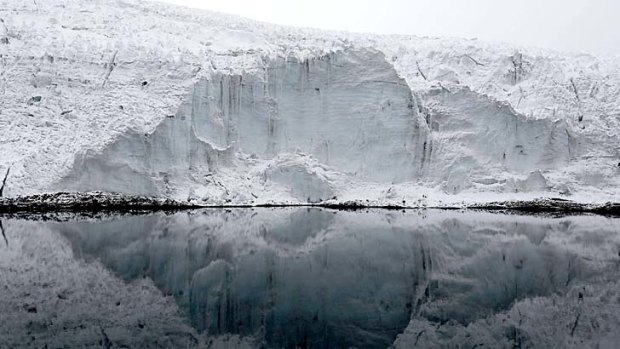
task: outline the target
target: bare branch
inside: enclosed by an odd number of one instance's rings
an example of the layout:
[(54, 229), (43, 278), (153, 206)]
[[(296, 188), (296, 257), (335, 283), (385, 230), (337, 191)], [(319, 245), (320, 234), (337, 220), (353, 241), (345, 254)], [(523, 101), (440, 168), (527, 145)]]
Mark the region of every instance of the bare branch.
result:
[(427, 81), (428, 80), (426, 76), (422, 71), (419, 65), (419, 63), (417, 60), (416, 63), (417, 69), (420, 74), (424, 79), (425, 80)]
[(117, 64), (116, 61), (116, 57), (118, 53), (118, 51), (115, 51), (110, 61), (107, 65), (107, 71), (102, 84), (102, 87), (106, 87), (105, 86), (110, 76)]
[(486, 66), (475, 59), (471, 56), (467, 54), (465, 54), (463, 55), (473, 61), (476, 65), (481, 66)]
[[(520, 104), (524, 98), (524, 92), (522, 87), (519, 88), (520, 93), (520, 97), (516, 106), (516, 108), (519, 108)], [(555, 114), (555, 111), (554, 112)]]
[(5, 241), (7, 248), (9, 245), (8, 240), (6, 236), (4, 228), (1, 219), (0, 222), (0, 230)]
[(446, 93), (451, 93), (451, 92), (448, 88), (444, 87), (440, 82), (439, 85), (443, 91), (448, 92)]
[(580, 318), (581, 314), (580, 311), (577, 315), (575, 320), (573, 324), (571, 329), (570, 336), (573, 337), (574, 335), (574, 333), (578, 325)]
[(5, 187), (7, 179), (9, 175), (11, 167), (10, 169), (10, 166), (7, 170), (7, 171), (3, 180), (2, 185), (0, 188), (0, 197), (4, 196), (3, 195), (3, 191)]
[(596, 96), (599, 90), (598, 83), (594, 84), (589, 94), (590, 98), (595, 98), (596, 100)]
[(571, 84), (576, 97), (577, 101), (581, 101), (579, 94), (579, 92), (573, 79), (572, 77), (570, 80), (570, 82)]
[(514, 84), (516, 85), (519, 81), (519, 76), (523, 71), (523, 56), (522, 54), (517, 52), (511, 57), (511, 61), (514, 67), (513, 76)]

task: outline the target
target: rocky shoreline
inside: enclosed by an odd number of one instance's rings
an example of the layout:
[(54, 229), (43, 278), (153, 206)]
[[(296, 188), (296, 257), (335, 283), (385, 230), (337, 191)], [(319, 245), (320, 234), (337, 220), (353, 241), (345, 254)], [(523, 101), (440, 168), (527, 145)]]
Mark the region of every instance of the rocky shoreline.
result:
[(392, 209), (396, 210), (413, 209), (473, 210), (510, 212), (532, 214), (592, 214), (616, 216), (620, 216), (620, 203), (610, 202), (602, 204), (581, 203), (563, 199), (551, 198), (546, 198), (524, 201), (514, 201), (466, 204), (460, 206), (420, 207), (401, 205), (369, 205), (359, 201), (333, 202), (310, 204), (273, 204), (251, 205), (201, 205), (169, 199), (127, 195), (112, 193), (96, 192), (74, 193), (60, 192), (56, 193), (8, 198), (0, 198), (0, 214), (19, 216), (37, 213), (78, 213), (96, 216), (102, 213), (110, 214), (145, 213), (157, 211), (173, 211), (206, 208), (240, 208), (263, 207), (269, 208), (284, 207), (316, 207), (341, 210), (376, 209)]
[(54, 211), (61, 212), (87, 212), (110, 211), (145, 211), (172, 210), (194, 208), (200, 207), (197, 206), (169, 199), (164, 199), (141, 196), (135, 196), (119, 194), (99, 192), (71, 193), (62, 192), (57, 193), (45, 194), (27, 196), (22, 196), (11, 198), (0, 198), (0, 213), (39, 212), (50, 212)]
[(491, 211), (515, 211), (527, 213), (587, 213), (603, 215), (611, 215), (616, 216), (620, 215), (620, 203), (610, 202), (603, 204), (585, 204), (563, 199), (540, 199), (529, 201), (520, 201), (494, 202), (486, 204), (478, 204), (467, 207), (471, 209), (477, 209)]

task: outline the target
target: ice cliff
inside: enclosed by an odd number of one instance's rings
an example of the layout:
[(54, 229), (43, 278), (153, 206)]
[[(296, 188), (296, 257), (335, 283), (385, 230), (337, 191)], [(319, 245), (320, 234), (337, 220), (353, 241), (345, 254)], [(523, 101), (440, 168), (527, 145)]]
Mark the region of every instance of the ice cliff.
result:
[(203, 204), (307, 203), (357, 201), (367, 204), (442, 205), (558, 196), (582, 202), (620, 201), (620, 102), (620, 64), (617, 59), (513, 47), (474, 40), (364, 35), (282, 27), (220, 14), (135, 0), (27, 2), (4, 0), (0, 7), (0, 93), (0, 168), (12, 167), (4, 194), (10, 196), (62, 190), (83, 191), (97, 190), (168, 197)]

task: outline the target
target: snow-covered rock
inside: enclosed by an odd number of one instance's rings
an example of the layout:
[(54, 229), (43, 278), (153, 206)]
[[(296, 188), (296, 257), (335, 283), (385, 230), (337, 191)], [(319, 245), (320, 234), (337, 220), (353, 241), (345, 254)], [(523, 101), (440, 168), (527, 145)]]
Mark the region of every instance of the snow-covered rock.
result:
[(4, 0), (0, 9), (0, 94), (0, 168), (12, 167), (4, 194), (9, 196), (66, 190), (89, 191), (95, 190), (166, 197), (202, 204), (312, 203), (323, 201), (353, 201), (371, 204), (442, 205), (562, 196), (583, 202), (620, 201), (620, 101), (620, 64), (617, 59), (522, 48), (469, 40), (352, 34), (282, 27), (222, 14), (136, 0), (79, 1), (55, 0), (32, 2)]

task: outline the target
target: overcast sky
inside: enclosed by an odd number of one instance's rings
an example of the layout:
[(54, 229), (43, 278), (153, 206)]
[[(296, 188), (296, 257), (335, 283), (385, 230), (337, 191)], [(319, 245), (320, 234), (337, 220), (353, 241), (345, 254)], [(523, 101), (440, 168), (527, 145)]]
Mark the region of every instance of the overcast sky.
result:
[(404, 0), (163, 0), (170, 3), (231, 13), (272, 23), (327, 29), (392, 34), (410, 34), (422, 36), (451, 36), (510, 42), (523, 45), (553, 48), (561, 50), (601, 53), (620, 55), (620, 0)]

